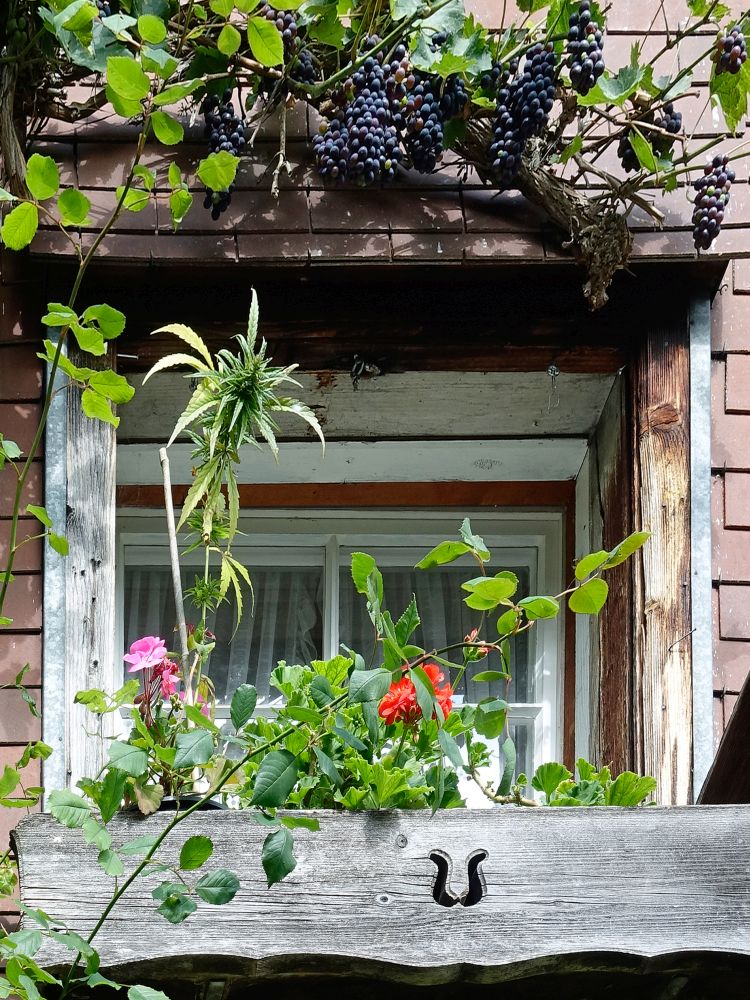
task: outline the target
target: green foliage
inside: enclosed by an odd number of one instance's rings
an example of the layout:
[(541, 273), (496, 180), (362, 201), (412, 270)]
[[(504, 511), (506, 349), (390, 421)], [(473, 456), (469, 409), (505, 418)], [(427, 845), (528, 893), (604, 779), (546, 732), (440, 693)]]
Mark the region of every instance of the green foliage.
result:
[(614, 781), (608, 766), (597, 771), (585, 758), (577, 761), (578, 780), (563, 765), (556, 763), (544, 764), (537, 769), (532, 779), (532, 786), (545, 795), (544, 801), (546, 805), (564, 807), (599, 806), (612, 806), (633, 807), (641, 805), (656, 789), (656, 782), (653, 778), (640, 776), (628, 771), (622, 772)]

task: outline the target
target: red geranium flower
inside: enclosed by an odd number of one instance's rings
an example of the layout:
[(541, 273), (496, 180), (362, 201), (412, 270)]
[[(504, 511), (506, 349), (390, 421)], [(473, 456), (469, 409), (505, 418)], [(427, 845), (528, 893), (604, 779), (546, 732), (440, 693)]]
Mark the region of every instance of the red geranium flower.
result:
[[(409, 677), (405, 676), (393, 683), (379, 705), (379, 714), (389, 726), (400, 721), (407, 725), (415, 725), (421, 716), (421, 710), (418, 704), (414, 685)], [(450, 684), (439, 687), (445, 678), (437, 663), (425, 663), (423, 668), (433, 685), (438, 703), (445, 718), (450, 713), (452, 706), (452, 690)], [(408, 671), (408, 665), (403, 669)]]

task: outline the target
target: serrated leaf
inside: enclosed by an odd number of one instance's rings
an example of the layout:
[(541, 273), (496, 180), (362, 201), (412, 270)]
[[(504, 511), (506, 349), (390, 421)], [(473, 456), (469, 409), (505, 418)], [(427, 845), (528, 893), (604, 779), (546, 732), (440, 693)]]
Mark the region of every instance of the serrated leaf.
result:
[(197, 903), (184, 893), (174, 893), (167, 896), (161, 903), (156, 912), (162, 916), (168, 921), (173, 924), (178, 924), (182, 922), (197, 909)]
[(284, 52), (283, 39), (275, 24), (264, 17), (256, 16), (248, 18), (247, 29), (248, 42), (255, 58), (265, 66), (274, 67), (281, 65), (284, 60)]
[(12, 250), (21, 250), (30, 244), (37, 232), (39, 220), (38, 209), (33, 203), (25, 202), (14, 207), (4, 220), (0, 229), (0, 237), (5, 245)]
[(254, 686), (249, 684), (242, 684), (235, 690), (230, 707), (230, 717), (233, 725), (236, 731), (240, 731), (251, 719), (257, 703), (257, 692)]
[(174, 769), (190, 768), (207, 764), (213, 754), (214, 744), (211, 734), (203, 730), (199, 731), (192, 731), (178, 734), (176, 738), (176, 752), (174, 762)]
[(57, 201), (57, 208), (62, 224), (66, 226), (76, 226), (84, 224), (88, 218), (91, 205), (90, 200), (77, 189), (71, 188), (61, 191)]
[(201, 835), (196, 835), (189, 838), (183, 845), (180, 852), (179, 863), (180, 869), (184, 871), (199, 869), (212, 855), (214, 846), (212, 841), (209, 837)]
[(267, 807), (278, 807), (283, 805), (297, 780), (298, 774), (298, 767), (297, 760), (288, 750), (277, 750), (269, 753), (262, 761), (257, 772), (251, 804)]
[(119, 849), (119, 853), (126, 856), (137, 855), (147, 855), (149, 851), (153, 848), (157, 838), (155, 835), (145, 835), (126, 842)]
[(274, 884), (283, 880), (296, 866), (296, 860), (293, 853), (294, 843), (293, 838), (288, 829), (282, 828), (269, 834), (264, 841), (261, 856), (261, 860), (269, 888)]
[(195, 891), (203, 901), (213, 905), (224, 905), (233, 899), (240, 887), (239, 881), (234, 873), (225, 869), (218, 869), (201, 877), (195, 884)]
[(110, 743), (108, 757), (109, 765), (133, 777), (138, 777), (146, 772), (148, 764), (148, 757), (146, 751), (130, 744), (115, 740)]
[(597, 577), (589, 580), (574, 590), (569, 596), (568, 603), (570, 610), (578, 614), (598, 614), (606, 602), (609, 588), (605, 580)]
[(63, 825), (69, 828), (82, 828), (84, 824), (90, 817), (91, 807), (83, 798), (67, 790), (54, 790), (48, 795), (47, 802), (50, 813)]
[(52, 157), (34, 153), (27, 162), (26, 184), (33, 197), (40, 202), (56, 196), (60, 186), (58, 166)]
[(639, 776), (632, 772), (626, 771), (621, 773), (605, 791), (605, 804), (612, 806), (632, 807), (638, 805), (656, 790), (658, 782), (651, 776)]
[(196, 171), (199, 178), (206, 187), (219, 192), (226, 191), (234, 182), (240, 158), (223, 149), (209, 154), (206, 158), (200, 161)]
[(349, 683), (349, 703), (356, 704), (382, 700), (389, 689), (392, 678), (391, 672), (382, 668), (378, 668), (374, 670), (354, 670), (350, 676)]
[(161, 785), (149, 784), (143, 785), (139, 784), (135, 784), (133, 788), (133, 793), (139, 810), (142, 815), (147, 816), (157, 812), (161, 804), (164, 794), (164, 789)]
[(317, 819), (309, 817), (283, 816), (281, 820), (282, 825), (290, 829), (302, 828), (312, 832), (316, 832), (320, 830), (320, 823)]
[[(152, 336), (159, 333), (168, 333), (177, 337), (194, 349), (202, 358), (205, 363), (206, 369), (213, 370), (214, 366), (210, 351), (199, 335), (191, 328), (183, 324), (175, 323), (158, 328), (152, 332)], [(170, 357), (185, 357), (185, 355), (173, 355)], [(146, 378), (143, 379), (145, 384)]]
[(107, 875), (116, 877), (124, 873), (124, 869), (123, 864), (119, 856), (115, 852), (110, 849), (103, 849), (98, 856), (98, 862)]

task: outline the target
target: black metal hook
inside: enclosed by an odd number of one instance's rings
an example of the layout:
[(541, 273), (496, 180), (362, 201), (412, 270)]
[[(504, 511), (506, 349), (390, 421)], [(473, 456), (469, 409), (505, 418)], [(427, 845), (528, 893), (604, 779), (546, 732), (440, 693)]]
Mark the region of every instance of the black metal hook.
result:
[(451, 887), (453, 864), (451, 857), (446, 853), (440, 850), (433, 851), (429, 856), (436, 866), (437, 871), (432, 893), (433, 897), (438, 904), (447, 907), (451, 907), (458, 904), (467, 907), (479, 903), (486, 893), (486, 884), (481, 869), (481, 864), (488, 856), (488, 852), (483, 849), (477, 849), (467, 859), (468, 888), (459, 896)]

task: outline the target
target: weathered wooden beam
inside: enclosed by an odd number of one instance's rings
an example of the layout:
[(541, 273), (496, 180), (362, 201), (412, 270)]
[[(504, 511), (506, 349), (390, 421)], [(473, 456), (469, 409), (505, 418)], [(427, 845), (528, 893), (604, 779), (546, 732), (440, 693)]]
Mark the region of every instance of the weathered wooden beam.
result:
[(637, 527), (651, 531), (652, 538), (634, 558), (634, 629), (635, 675), (634, 679), (636, 756), (636, 768), (656, 776), (658, 802), (680, 804), (692, 800), (692, 678), (690, 588), (690, 449), (689, 426), (689, 347), (687, 323), (677, 321), (670, 327), (654, 328), (645, 338), (635, 359), (632, 378), (633, 396), (634, 520)]
[[(93, 688), (113, 689), (118, 676), (115, 670), (115, 469), (116, 447), (115, 428), (110, 424), (87, 417), (81, 409), (81, 393), (71, 390), (68, 395), (67, 486), (67, 516), (66, 531), (70, 549), (65, 564), (66, 579), (64, 644), (65, 648), (65, 692), (59, 692), (67, 707), (65, 751), (68, 782), (73, 786), (83, 775), (97, 775), (106, 757), (106, 735), (112, 735), (112, 716), (94, 716), (82, 705), (73, 704), (77, 691)], [(93, 368), (110, 366), (111, 358), (95, 358), (77, 353), (71, 355), (73, 363)]]
[(697, 801), (702, 804), (750, 803), (750, 676), (744, 683), (727, 726), (722, 736), (715, 758), (702, 787)]
[[(295, 831), (297, 867), (285, 881), (268, 890), (260, 862), (261, 844), (267, 833), (246, 811), (190, 815), (168, 838), (158, 857), (173, 865), (186, 838), (199, 833), (211, 836), (215, 850), (205, 869), (228, 868), (237, 874), (241, 888), (232, 902), (219, 908), (202, 904), (186, 922), (173, 927), (159, 916), (151, 892), (167, 875), (155, 873), (137, 881), (117, 905), (95, 939), (104, 971), (172, 983), (175, 978), (228, 979), (247, 983), (268, 977), (310, 973), (372, 977), (422, 985), (449, 983), (498, 983), (541, 974), (617, 968), (643, 972), (666, 966), (672, 971), (722, 963), (717, 958), (750, 959), (750, 807), (733, 807), (451, 810), (446, 812), (318, 813), (320, 832)], [(26, 818), (15, 832), (22, 900), (86, 936), (112, 894), (113, 881), (98, 866), (96, 849), (86, 844), (80, 831), (62, 828), (48, 815)], [(115, 845), (161, 831), (169, 818), (160, 814), (144, 819), (120, 815), (109, 826)], [(51, 968), (70, 959), (68, 950), (46, 940), (36, 960)], [(447, 860), (449, 894), (463, 901), (447, 907), (437, 902), (441, 887), (435, 854)], [(126, 872), (137, 862), (126, 857)]]

